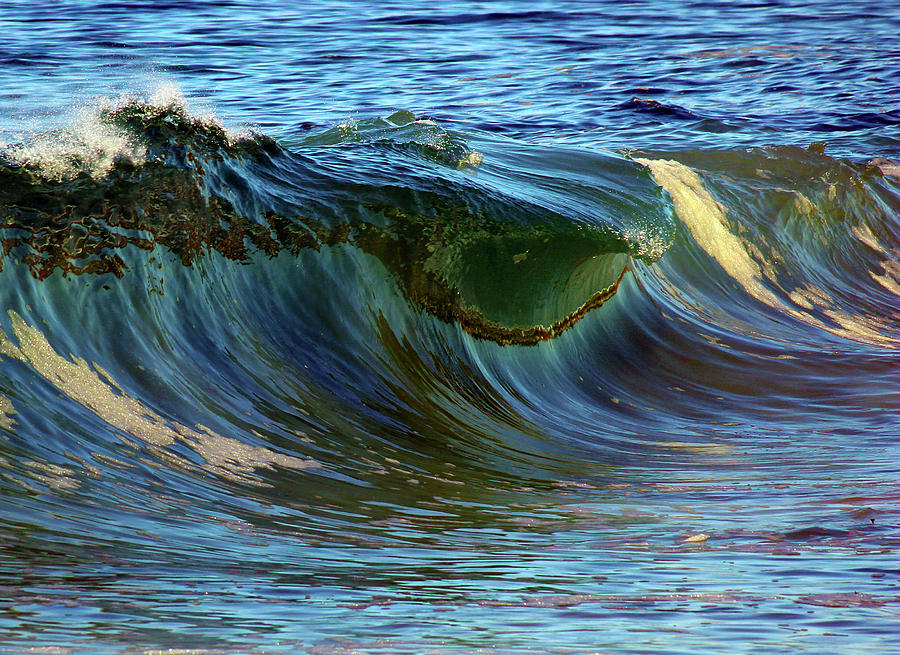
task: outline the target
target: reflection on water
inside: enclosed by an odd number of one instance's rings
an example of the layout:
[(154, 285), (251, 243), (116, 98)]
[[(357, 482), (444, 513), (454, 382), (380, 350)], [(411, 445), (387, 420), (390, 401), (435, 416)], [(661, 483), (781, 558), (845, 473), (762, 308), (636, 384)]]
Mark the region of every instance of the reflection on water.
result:
[(71, 399), (89, 409), (111, 426), (156, 448), (155, 452), (170, 464), (187, 469), (191, 469), (191, 463), (170, 451), (162, 450), (178, 442), (183, 442), (195, 450), (204, 460), (203, 469), (226, 479), (255, 484), (261, 484), (251, 475), (256, 468), (277, 466), (297, 470), (319, 466), (314, 460), (304, 460), (262, 447), (247, 445), (237, 440), (224, 437), (202, 426), (193, 429), (174, 422), (168, 423), (137, 400), (128, 396), (102, 368), (75, 357), (70, 361), (56, 353), (39, 330), (26, 324), (19, 315), (11, 311), (10, 316), (14, 333), (19, 342), (18, 347), (0, 331), (0, 353), (8, 357), (14, 357), (33, 367), (35, 371)]

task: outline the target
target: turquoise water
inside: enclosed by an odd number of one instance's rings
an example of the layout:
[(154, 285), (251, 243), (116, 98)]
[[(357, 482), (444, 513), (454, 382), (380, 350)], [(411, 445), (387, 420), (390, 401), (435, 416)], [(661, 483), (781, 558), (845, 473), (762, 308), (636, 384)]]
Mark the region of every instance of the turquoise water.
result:
[(0, 632), (0, 651), (87, 653), (488, 653), (893, 652), (897, 647), (900, 441), (900, 108), (897, 103), (900, 12), (885, 4), (796, 2), (312, 3), (0, 2)]

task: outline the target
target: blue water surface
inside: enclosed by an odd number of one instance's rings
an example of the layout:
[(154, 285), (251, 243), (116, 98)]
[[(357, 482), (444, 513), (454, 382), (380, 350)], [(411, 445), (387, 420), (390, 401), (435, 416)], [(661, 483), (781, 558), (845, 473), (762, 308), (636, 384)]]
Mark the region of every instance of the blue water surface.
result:
[[(109, 2), (0, 0), (0, 329), (0, 651), (14, 653), (497, 653), (894, 652), (900, 615), (900, 418), (900, 10), (890, 2), (761, 1), (357, 2)], [(484, 336), (515, 302), (509, 314), (561, 325), (530, 344)], [(232, 211), (252, 226), (225, 247), (209, 235)], [(111, 132), (103, 111), (134, 108), (143, 131)], [(97, 273), (90, 257), (118, 263)], [(114, 210), (141, 223), (114, 223)]]

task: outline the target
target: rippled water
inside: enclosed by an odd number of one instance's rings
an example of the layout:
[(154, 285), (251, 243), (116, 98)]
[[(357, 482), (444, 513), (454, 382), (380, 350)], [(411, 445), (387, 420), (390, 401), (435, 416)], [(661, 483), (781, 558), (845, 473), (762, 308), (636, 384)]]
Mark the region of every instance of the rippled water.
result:
[(3, 652), (196, 653), (891, 652), (899, 647), (900, 297), (900, 11), (885, 3), (747, 2), (605, 2), (291, 3), (0, 2), (0, 648)]

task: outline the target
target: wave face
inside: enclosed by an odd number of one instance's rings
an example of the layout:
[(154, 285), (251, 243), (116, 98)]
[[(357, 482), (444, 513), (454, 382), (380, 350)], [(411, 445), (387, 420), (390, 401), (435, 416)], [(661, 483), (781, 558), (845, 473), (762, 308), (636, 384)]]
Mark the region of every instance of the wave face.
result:
[[(231, 261), (248, 262), (258, 254), (268, 256), (349, 245), (379, 261), (398, 283), (406, 300), (443, 320), (455, 322), (476, 337), (504, 343), (532, 344), (558, 335), (614, 294), (631, 256), (655, 260), (666, 247), (672, 230), (660, 192), (641, 167), (621, 157), (597, 156), (577, 163), (598, 171), (596, 176), (556, 170), (549, 179), (476, 180), (469, 172), (482, 158), (459, 137), (403, 111), (367, 124), (342, 127), (306, 140), (294, 152), (261, 135), (230, 136), (220, 125), (190, 117), (181, 105), (156, 106), (137, 101), (98, 113), (96, 130), (106, 134), (118, 152), (92, 152), (82, 161), (83, 144), (25, 145), (10, 152), (15, 159), (4, 168), (5, 227), (23, 232), (6, 240), (5, 256), (26, 263), (39, 281), (59, 270), (63, 275), (100, 274), (126, 275), (130, 247), (149, 252), (159, 248), (188, 266), (212, 251)], [(351, 168), (361, 182), (340, 171)], [(76, 142), (77, 134), (58, 137)]]
[[(522, 2), (355, 5), (324, 0), (302, 10), (283, 2), (43, 3), (37, 0), (0, 15), (0, 90), (0, 368), (0, 651), (14, 653), (497, 653), (892, 652), (896, 645), (900, 527), (900, 142), (890, 49), (899, 25), (884, 4), (695, 3), (691, 5), (555, 2), (552, 9)], [(190, 101), (172, 84), (131, 96), (150, 76), (179, 78)]]
[[(871, 458), (875, 446), (895, 439), (900, 305), (900, 185), (894, 163), (835, 160), (820, 147), (599, 154), (563, 147), (536, 147), (480, 134), (477, 151), (462, 135), (405, 112), (276, 140), (259, 133), (235, 133), (172, 102), (130, 101), (96, 109), (91, 129), (107, 145), (86, 150), (77, 130), (55, 132), (7, 149), (2, 167), (2, 401), (5, 570), (26, 568), (28, 584), (7, 586), (7, 598), (48, 623), (48, 638), (74, 630), (112, 645), (130, 639), (90, 613), (124, 612), (141, 642), (168, 620), (186, 627), (201, 619), (165, 602), (186, 560), (218, 621), (243, 626), (243, 604), (271, 593), (275, 604), (306, 598), (305, 619), (335, 615), (352, 632), (367, 608), (425, 604), (426, 610), (512, 607), (537, 621), (551, 620), (541, 607), (813, 602), (770, 589), (762, 602), (754, 590), (648, 594), (599, 592), (578, 576), (548, 587), (541, 572), (524, 587), (496, 588), (485, 579), (464, 592), (434, 573), (412, 574), (409, 567), (438, 567), (450, 556), (467, 577), (485, 562), (503, 562), (508, 549), (527, 566), (555, 567), (561, 554), (586, 566), (583, 539), (620, 541), (641, 552), (693, 554), (712, 537), (727, 552), (853, 552), (897, 539), (877, 525), (893, 515), (891, 484), (877, 481), (888, 461)], [(835, 471), (847, 465), (871, 471), (863, 490), (834, 489), (833, 503), (864, 507), (836, 518), (822, 508), (781, 531), (757, 513), (692, 518), (682, 506), (709, 495), (750, 494), (765, 508), (797, 475), (830, 489)], [(881, 607), (897, 598), (869, 592), (864, 597), (822, 596), (824, 604)], [(122, 593), (148, 594), (148, 609), (118, 608)], [(224, 587), (250, 585), (235, 610)], [(55, 624), (59, 602), (83, 618)], [(188, 644), (178, 627), (161, 644)], [(529, 543), (549, 539), (553, 547), (532, 555)], [(241, 644), (220, 635), (206, 646)], [(265, 629), (286, 629), (274, 617)], [(64, 595), (47, 597), (48, 583)]]

